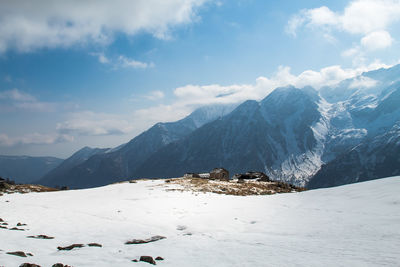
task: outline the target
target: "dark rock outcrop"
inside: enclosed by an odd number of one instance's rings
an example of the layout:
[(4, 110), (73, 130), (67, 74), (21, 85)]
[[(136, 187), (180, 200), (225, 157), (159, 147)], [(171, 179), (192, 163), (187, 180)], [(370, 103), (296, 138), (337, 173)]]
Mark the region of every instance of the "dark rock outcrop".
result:
[(41, 266), (36, 264), (30, 263), (24, 263), (19, 266), (20, 267), (41, 267)]
[(244, 180), (248, 180), (246, 179), (252, 180), (257, 179), (257, 181), (262, 181), (267, 182), (271, 181), (270, 179), (265, 173), (261, 172), (255, 172), (251, 171), (243, 174), (235, 174), (233, 177), (233, 179)]
[(59, 250), (71, 250), (75, 248), (81, 248), (85, 246), (82, 244), (72, 244), (72, 245), (64, 247), (59, 246), (59, 247), (56, 248)]
[(44, 235), (40, 234), (42, 235), (31, 236), (27, 236), (27, 238), (44, 239), (53, 239), (55, 238), (50, 236)]
[(152, 258), (154, 257), (148, 256), (141, 256), (140, 259), (140, 261), (146, 262), (151, 264), (156, 265), (156, 263), (154, 259)]
[(13, 252), (8, 252), (5, 254), (13, 255), (21, 257), (27, 257), (27, 254), (25, 252), (21, 251), (15, 251)]
[(25, 229), (17, 228), (18, 227), (14, 227), (9, 229), (10, 230), (14, 230), (21, 231), (25, 231)]
[(98, 243), (89, 243), (88, 246), (91, 247), (102, 247), (102, 245)]
[(154, 236), (150, 238), (144, 239), (135, 239), (125, 242), (125, 244), (141, 244), (153, 242), (161, 240), (166, 238), (167, 237), (156, 235), (158, 236)]
[(210, 173), (210, 179), (219, 180), (229, 180), (229, 171), (223, 168), (214, 168)]
[(53, 264), (52, 267), (71, 267), (73, 266), (67, 265), (65, 265), (61, 263), (55, 263), (57, 264)]

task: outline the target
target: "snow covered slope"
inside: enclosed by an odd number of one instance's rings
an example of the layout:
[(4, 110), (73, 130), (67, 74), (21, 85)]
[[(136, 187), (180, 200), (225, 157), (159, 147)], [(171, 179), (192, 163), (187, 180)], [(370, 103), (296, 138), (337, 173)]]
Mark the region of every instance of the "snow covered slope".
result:
[[(12, 227), (19, 222), (27, 224), (26, 231), (12, 231), (0, 228), (0, 265), (13, 266), (26, 262), (47, 266), (60, 262), (74, 266), (150, 266), (146, 263), (130, 261), (143, 255), (160, 256), (166, 260), (157, 262), (158, 266), (352, 266), (397, 266), (400, 261), (398, 250), (400, 243), (400, 176), (326, 189), (268, 196), (249, 196), (245, 197), (172, 191), (167, 191), (173, 186), (161, 180), (142, 181), (112, 185), (92, 189), (46, 193), (14, 194), (0, 197), (0, 217)], [(126, 240), (143, 239), (162, 234), (166, 239), (146, 244), (125, 245)], [(103, 247), (86, 247), (65, 251), (58, 251), (56, 246), (66, 246), (76, 243), (88, 244), (92, 242), (100, 243)], [(17, 250), (34, 253), (32, 257), (22, 258), (5, 253)], [(44, 234), (56, 238), (50, 240), (32, 239), (25, 236)]]

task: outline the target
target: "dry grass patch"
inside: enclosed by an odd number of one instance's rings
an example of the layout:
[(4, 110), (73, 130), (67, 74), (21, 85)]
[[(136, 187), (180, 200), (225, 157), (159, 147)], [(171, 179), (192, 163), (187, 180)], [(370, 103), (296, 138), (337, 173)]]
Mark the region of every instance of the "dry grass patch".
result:
[(167, 191), (179, 191), (206, 192), (229, 195), (245, 196), (250, 195), (269, 195), (279, 193), (283, 193), (298, 192), (306, 190), (305, 188), (299, 187), (294, 186), (283, 182), (278, 182), (272, 181), (268, 182), (264, 182), (249, 180), (250, 181), (239, 182), (235, 180), (231, 181), (227, 181), (211, 180), (199, 178), (176, 178), (164, 180), (169, 185), (179, 185), (175, 188), (168, 188)]
[(5, 193), (9, 194), (14, 193), (21, 193), (40, 192), (47, 192), (60, 191), (57, 189), (48, 187), (40, 185), (36, 185), (24, 184), (19, 185), (13, 184), (3, 183), (0, 189), (0, 196)]

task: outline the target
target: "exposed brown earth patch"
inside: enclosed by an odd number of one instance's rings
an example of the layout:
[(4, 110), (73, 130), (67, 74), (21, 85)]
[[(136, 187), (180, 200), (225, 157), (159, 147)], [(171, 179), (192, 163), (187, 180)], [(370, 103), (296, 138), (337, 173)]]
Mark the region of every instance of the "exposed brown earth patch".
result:
[(278, 181), (265, 181), (243, 180), (238, 180), (222, 181), (199, 178), (175, 178), (164, 180), (169, 185), (177, 185), (180, 187), (172, 188), (168, 188), (167, 191), (184, 191), (201, 192), (205, 193), (208, 192), (220, 194), (241, 196), (256, 195), (270, 195), (278, 193), (288, 193), (305, 191), (306, 189), (301, 187), (297, 187), (290, 184)]
[(3, 183), (0, 187), (0, 196), (4, 194), (21, 193), (40, 192), (47, 192), (60, 191), (57, 189), (48, 187), (40, 185), (20, 184), (13, 184)]

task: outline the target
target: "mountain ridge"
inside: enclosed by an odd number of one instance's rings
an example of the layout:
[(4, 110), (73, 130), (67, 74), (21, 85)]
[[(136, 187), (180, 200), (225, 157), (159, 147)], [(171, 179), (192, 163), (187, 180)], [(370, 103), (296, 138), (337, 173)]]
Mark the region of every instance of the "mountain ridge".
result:
[(37, 181), (41, 177), (55, 168), (60, 165), (64, 160), (59, 158), (53, 157), (43, 157), (25, 156), (12, 156), (0, 155), (0, 177), (9, 178), (14, 181), (18, 183), (31, 183)]
[(173, 177), (181, 176), (186, 172), (205, 172), (217, 166), (222, 166), (230, 170), (232, 174), (251, 170), (264, 172), (274, 179), (292, 183), (296, 185), (305, 186), (323, 168), (338, 159), (357, 146), (389, 131), (400, 118), (400, 64), (391, 68), (368, 72), (353, 78), (345, 80), (334, 86), (322, 88), (318, 91), (311, 87), (297, 88), (290, 86), (277, 88), (260, 101), (248, 100), (237, 106), (206, 107), (195, 111), (187, 117), (175, 122), (167, 123), (158, 123), (119, 148), (107, 153), (100, 153), (92, 156), (59, 179), (76, 187), (90, 187), (126, 179), (138, 178)]

